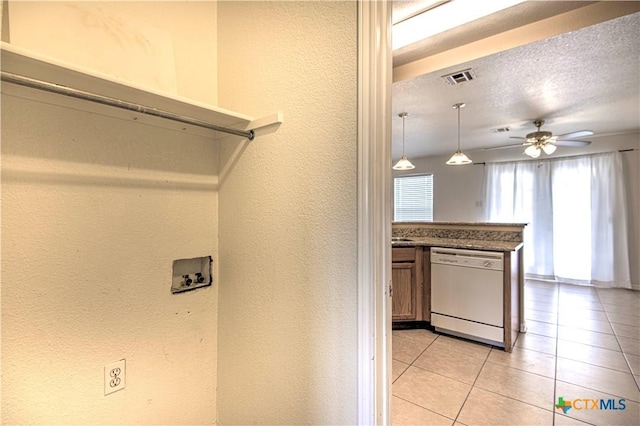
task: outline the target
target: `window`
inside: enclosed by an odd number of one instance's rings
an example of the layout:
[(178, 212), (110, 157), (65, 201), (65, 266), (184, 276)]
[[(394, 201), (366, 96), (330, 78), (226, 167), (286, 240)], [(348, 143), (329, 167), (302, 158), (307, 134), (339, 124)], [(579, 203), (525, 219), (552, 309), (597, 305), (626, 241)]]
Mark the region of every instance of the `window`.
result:
[(398, 177), (394, 178), (394, 221), (402, 222), (415, 221), (433, 221), (433, 174), (427, 174), (425, 175), (417, 175)]

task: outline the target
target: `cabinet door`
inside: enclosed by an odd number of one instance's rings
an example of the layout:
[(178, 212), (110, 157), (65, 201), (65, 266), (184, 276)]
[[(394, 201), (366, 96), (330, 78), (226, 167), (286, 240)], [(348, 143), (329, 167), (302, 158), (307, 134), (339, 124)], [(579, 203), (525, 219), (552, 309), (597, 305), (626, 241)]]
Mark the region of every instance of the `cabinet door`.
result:
[(392, 300), (392, 320), (415, 320), (417, 311), (416, 306), (416, 288), (415, 284), (416, 274), (416, 268), (415, 263), (392, 263), (392, 283), (393, 287)]

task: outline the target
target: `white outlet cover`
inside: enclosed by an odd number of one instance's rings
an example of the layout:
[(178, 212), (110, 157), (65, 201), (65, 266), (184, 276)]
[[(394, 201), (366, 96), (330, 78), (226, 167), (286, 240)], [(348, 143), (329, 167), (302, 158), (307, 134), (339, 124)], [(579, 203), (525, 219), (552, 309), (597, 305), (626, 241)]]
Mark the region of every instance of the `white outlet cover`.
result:
[(125, 387), (126, 359), (123, 359), (108, 365), (104, 367), (104, 394), (107, 395), (114, 392), (124, 389)]

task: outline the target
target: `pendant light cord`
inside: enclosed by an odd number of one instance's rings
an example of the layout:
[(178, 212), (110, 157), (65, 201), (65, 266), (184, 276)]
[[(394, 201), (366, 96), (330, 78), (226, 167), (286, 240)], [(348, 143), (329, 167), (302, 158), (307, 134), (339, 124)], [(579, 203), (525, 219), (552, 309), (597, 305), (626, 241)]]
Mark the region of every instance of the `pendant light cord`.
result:
[(403, 134), (402, 132), (403, 148), (402, 155), (405, 156), (405, 121), (406, 115), (402, 115), (403, 123)]
[(457, 108), (457, 112), (458, 124), (457, 122), (458, 129), (457, 148), (458, 151), (460, 151), (460, 111), (461, 105), (458, 105)]

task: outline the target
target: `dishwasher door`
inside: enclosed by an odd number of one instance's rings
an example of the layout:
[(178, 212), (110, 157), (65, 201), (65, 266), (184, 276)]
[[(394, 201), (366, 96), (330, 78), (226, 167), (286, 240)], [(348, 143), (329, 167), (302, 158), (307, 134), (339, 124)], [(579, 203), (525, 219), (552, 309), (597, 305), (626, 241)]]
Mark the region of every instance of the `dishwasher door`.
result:
[(487, 252), (467, 250), (443, 249), (433, 248), (431, 262), (431, 307), (432, 313), (496, 327), (503, 327), (504, 323), (503, 318), (503, 254), (498, 252)]

